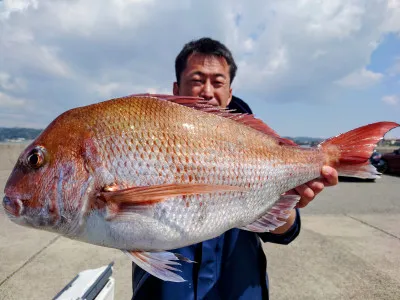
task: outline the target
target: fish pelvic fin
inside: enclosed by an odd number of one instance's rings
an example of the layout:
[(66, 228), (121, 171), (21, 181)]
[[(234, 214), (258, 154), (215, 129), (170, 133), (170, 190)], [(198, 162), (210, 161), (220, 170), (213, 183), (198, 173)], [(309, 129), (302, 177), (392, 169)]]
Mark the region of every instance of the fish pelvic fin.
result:
[(374, 179), (379, 178), (380, 173), (370, 163), (369, 159), (376, 145), (388, 131), (400, 126), (400, 124), (393, 122), (377, 122), (354, 129), (350, 131), (331, 138), (324, 141), (318, 146), (327, 154), (327, 160), (326, 164), (335, 168), (338, 172), (340, 176), (346, 176), (367, 179)]
[(266, 232), (270, 232), (281, 226), (285, 224), (287, 219), (290, 215), (292, 210), (296, 205), (299, 201), (301, 197), (298, 195), (281, 195), (280, 199), (268, 210), (266, 214), (252, 223), (245, 226), (239, 229), (255, 232), (261, 233)]
[(178, 282), (182, 282), (186, 281), (186, 280), (174, 272), (180, 272), (182, 271), (176, 268), (182, 265), (177, 261), (183, 261), (189, 263), (193, 263), (195, 262), (181, 255), (176, 253), (166, 252), (155, 252), (133, 251), (129, 251), (123, 250), (124, 253), (137, 265), (152, 275), (160, 279), (165, 281)]

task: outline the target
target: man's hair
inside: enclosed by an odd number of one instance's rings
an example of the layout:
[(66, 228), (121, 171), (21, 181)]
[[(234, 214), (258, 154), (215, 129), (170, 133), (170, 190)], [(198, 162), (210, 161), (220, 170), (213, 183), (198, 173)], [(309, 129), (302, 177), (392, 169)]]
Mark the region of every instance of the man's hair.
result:
[(175, 63), (175, 69), (177, 84), (180, 85), (181, 74), (186, 67), (188, 58), (193, 54), (196, 53), (202, 54), (208, 56), (214, 56), (221, 57), (225, 59), (229, 67), (230, 77), (230, 82), (231, 84), (237, 72), (237, 66), (229, 49), (225, 45), (218, 41), (210, 38), (205, 37), (197, 40), (193, 40), (186, 44), (176, 58)]

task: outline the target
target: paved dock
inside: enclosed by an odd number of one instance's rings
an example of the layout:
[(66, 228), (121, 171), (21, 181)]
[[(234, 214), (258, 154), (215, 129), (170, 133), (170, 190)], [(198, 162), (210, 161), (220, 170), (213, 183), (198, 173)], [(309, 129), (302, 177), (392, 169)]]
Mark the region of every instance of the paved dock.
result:
[[(268, 260), (272, 300), (295, 299), (378, 299), (400, 299), (400, 177), (386, 175), (375, 182), (355, 181), (343, 181), (337, 186), (326, 189), (315, 201), (302, 211), (302, 230), (299, 237), (288, 246), (268, 244), (264, 245)], [(114, 276), (116, 280), (116, 290), (115, 299), (130, 299), (132, 294), (131, 283), (131, 263), (121, 251), (99, 247), (67, 239), (54, 234), (22, 227), (14, 224), (5, 217), (2, 207), (0, 207), (0, 299), (50, 299), (55, 295), (80, 271), (100, 267), (114, 261)], [(0, 145), (0, 197), (2, 198), (4, 185), (13, 165), (22, 146), (14, 145)]]

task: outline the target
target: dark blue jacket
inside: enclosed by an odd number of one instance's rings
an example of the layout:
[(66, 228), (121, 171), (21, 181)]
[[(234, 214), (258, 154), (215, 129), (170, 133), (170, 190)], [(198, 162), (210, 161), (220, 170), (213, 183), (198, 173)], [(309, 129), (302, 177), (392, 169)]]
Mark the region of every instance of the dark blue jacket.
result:
[[(261, 245), (260, 238), (265, 242), (269, 242), (281, 244), (288, 244), (299, 235), (301, 224), (298, 209), (295, 223), (285, 234), (279, 235), (268, 233), (256, 234), (252, 232), (236, 229), (229, 230), (220, 236), (204, 242), (175, 250), (170, 250), (197, 262), (193, 264), (182, 262), (180, 275), (187, 281), (178, 283), (163, 281), (149, 274), (139, 267), (133, 266), (133, 299), (137, 300), (158, 299), (182, 299), (186, 300), (209, 299), (249, 299), (253, 300), (260, 299), (268, 299), (268, 277), (266, 271), (266, 258)], [(251, 113), (250, 108), (240, 98), (233, 98), (229, 108)]]
[(269, 233), (259, 234), (237, 229), (233, 229), (216, 238), (194, 245), (170, 251), (179, 253), (198, 263), (193, 264), (182, 262), (180, 275), (187, 281), (178, 283), (163, 281), (153, 276), (136, 266), (133, 270), (133, 299), (137, 300), (158, 299), (182, 299), (186, 300), (205, 299), (249, 299), (253, 300), (260, 299), (268, 299), (268, 277), (266, 271), (266, 260), (259, 237), (265, 242), (269, 242), (281, 244), (287, 244), (296, 238), (300, 231), (300, 218), (298, 210), (297, 218), (291, 229), (282, 235), (274, 235)]

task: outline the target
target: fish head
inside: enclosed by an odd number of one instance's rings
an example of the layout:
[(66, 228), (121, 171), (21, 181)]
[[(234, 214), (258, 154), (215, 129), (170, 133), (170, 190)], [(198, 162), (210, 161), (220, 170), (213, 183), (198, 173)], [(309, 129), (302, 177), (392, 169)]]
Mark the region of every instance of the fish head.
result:
[(85, 168), (85, 164), (81, 152), (81, 135), (79, 131), (71, 128), (72, 124), (67, 124), (58, 119), (58, 123), (52, 124), (32, 143), (21, 153), (5, 185), (3, 204), (4, 209), (8, 217), (14, 222), (20, 225), (61, 233), (65, 233), (74, 228), (79, 221), (80, 213), (87, 197), (88, 181), (90, 176)]

